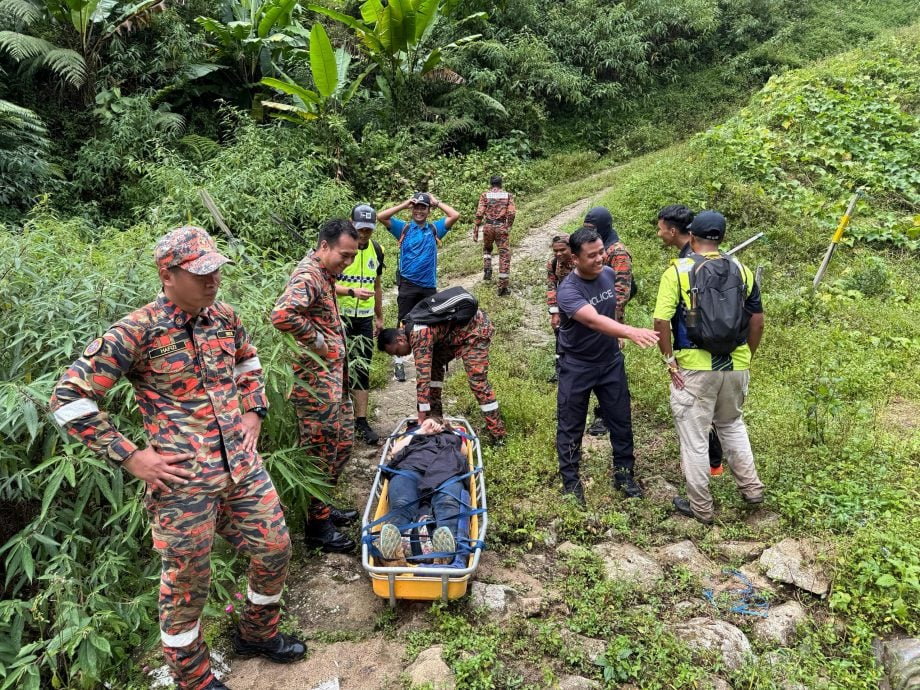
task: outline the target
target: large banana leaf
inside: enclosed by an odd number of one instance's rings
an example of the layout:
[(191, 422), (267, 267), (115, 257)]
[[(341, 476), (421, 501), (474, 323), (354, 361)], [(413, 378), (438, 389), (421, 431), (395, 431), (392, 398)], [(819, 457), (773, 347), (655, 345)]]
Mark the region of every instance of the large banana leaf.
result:
[(432, 25), (437, 15), (437, 11), (440, 0), (418, 0), (416, 8), (415, 33), (415, 43), (420, 42), (428, 27)]
[(309, 103), (316, 104), (320, 103), (320, 97), (317, 93), (296, 84), (269, 77), (261, 79), (261, 83), (281, 91), (301, 100), (305, 104)]
[(310, 68), (317, 90), (324, 99), (331, 97), (336, 91), (338, 84), (338, 73), (335, 54), (323, 25), (317, 22), (311, 29), (310, 40)]
[(364, 22), (369, 25), (375, 25), (384, 8), (381, 0), (366, 0), (361, 6), (360, 11)]
[(274, 29), (284, 26), (290, 22), (290, 13), (297, 4), (297, 0), (276, 0), (267, 6), (258, 24), (258, 36), (265, 39)]

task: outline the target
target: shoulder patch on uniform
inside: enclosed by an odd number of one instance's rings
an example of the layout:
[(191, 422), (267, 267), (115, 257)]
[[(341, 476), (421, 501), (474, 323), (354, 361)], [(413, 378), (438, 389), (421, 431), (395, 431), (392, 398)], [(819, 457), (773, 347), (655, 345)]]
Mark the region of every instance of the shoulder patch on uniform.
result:
[(235, 331), (231, 329), (225, 330), (220, 330), (216, 333), (218, 338), (235, 338)]
[(101, 349), (104, 341), (102, 337), (98, 337), (89, 343), (86, 347), (83, 353), (83, 357), (91, 357), (98, 353)]

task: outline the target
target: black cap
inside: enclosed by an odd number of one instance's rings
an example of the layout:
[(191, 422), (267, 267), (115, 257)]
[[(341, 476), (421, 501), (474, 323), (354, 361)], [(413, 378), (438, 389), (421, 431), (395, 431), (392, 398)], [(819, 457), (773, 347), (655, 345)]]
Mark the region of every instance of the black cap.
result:
[(367, 204), (359, 204), (354, 207), (352, 211), (351, 218), (353, 226), (357, 229), (367, 228), (374, 229), (376, 222), (376, 212), (374, 208)]
[(416, 192), (413, 196), (411, 200), (411, 205), (422, 205), (430, 207), (431, 205), (431, 198), (429, 194), (422, 192)]
[(726, 226), (725, 218), (721, 213), (711, 210), (705, 210), (696, 214), (689, 226), (688, 229), (691, 234), (702, 239), (713, 241), (721, 241), (724, 237)]

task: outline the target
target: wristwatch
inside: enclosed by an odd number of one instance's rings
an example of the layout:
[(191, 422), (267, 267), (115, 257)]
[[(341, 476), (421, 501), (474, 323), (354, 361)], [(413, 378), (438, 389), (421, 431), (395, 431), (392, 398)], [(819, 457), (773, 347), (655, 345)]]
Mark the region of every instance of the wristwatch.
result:
[(249, 410), (249, 411), (254, 413), (258, 415), (260, 419), (264, 420), (266, 417), (268, 412), (267, 408), (263, 407), (256, 407)]
[(347, 295), (352, 298), (356, 297), (354, 289), (350, 288), (347, 291)]

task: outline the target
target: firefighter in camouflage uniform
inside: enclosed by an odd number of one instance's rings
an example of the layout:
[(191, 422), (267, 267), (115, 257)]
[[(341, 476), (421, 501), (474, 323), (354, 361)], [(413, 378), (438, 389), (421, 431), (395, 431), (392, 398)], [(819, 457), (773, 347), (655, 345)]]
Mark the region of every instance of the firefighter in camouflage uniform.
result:
[[(354, 417), (349, 387), (345, 337), (336, 299), (335, 280), (353, 261), (358, 251), (358, 233), (348, 220), (336, 219), (326, 222), (320, 230), (317, 249), (309, 254), (299, 263), (271, 313), (272, 323), (278, 330), (292, 334), (304, 351), (293, 364), (295, 379), (291, 397), (299, 423), (301, 447), (310, 455), (318, 457), (331, 483), (335, 486), (342, 468), (350, 457), (354, 436)], [(346, 553), (354, 550), (355, 542), (334, 528), (353, 522), (357, 517), (357, 510), (341, 510), (312, 498), (305, 526), (305, 540), (308, 547), (330, 552)]]
[(442, 416), (441, 396), (447, 364), (454, 359), (461, 359), (465, 368), (470, 388), (483, 414), (487, 433), (493, 442), (499, 442), (507, 435), (498, 407), (494, 392), (488, 380), (489, 349), (495, 329), (488, 317), (482, 310), (478, 311), (467, 324), (449, 322), (426, 325), (407, 323), (404, 329), (385, 329), (378, 335), (378, 348), (391, 355), (406, 356), (411, 352), (414, 358), (416, 369), (418, 417), (420, 424), (429, 415)]
[(546, 264), (547, 276), (547, 306), (551, 321), (551, 325), (555, 338), (555, 361), (554, 372), (547, 382), (555, 384), (558, 380), (558, 373), (557, 368), (560, 355), (559, 342), (559, 330), (561, 319), (557, 302), (557, 290), (562, 281), (574, 268), (573, 258), (569, 244), (569, 237), (565, 233), (553, 237), (551, 241), (553, 256)]
[(492, 257), (493, 245), (498, 247), (499, 255), (498, 294), (503, 297), (511, 293), (509, 288), (511, 255), (510, 244), (510, 234), (516, 213), (513, 195), (502, 189), (502, 178), (494, 175), (490, 180), (490, 190), (481, 194), (476, 212), (473, 233), (474, 242), (478, 241), (479, 231), (483, 227), (483, 271), (485, 280), (492, 280)]
[[(202, 636), (200, 618), (208, 596), (210, 577), (210, 554), (215, 533), (222, 535), (234, 548), (251, 557), (246, 606), (232, 638), (234, 650), (243, 655), (261, 655), (277, 662), (293, 662), (305, 656), (305, 644), (278, 631), (280, 601), (290, 556), (290, 540), (278, 496), (255, 448), (267, 408), (262, 369), (255, 349), (231, 306), (216, 301), (221, 266), (230, 260), (218, 253), (213, 240), (203, 229), (189, 226), (176, 229), (162, 238), (154, 250), (163, 292), (156, 300), (128, 315), (86, 346), (82, 356), (71, 365), (54, 389), (50, 407), (58, 424), (94, 451), (147, 483), (145, 502), (150, 516), (153, 545), (162, 562), (159, 602), (160, 631), (165, 657), (180, 688), (217, 690), (225, 687), (211, 672), (209, 650)], [(149, 443), (143, 450), (117, 430), (97, 404), (123, 375), (132, 383)]]

